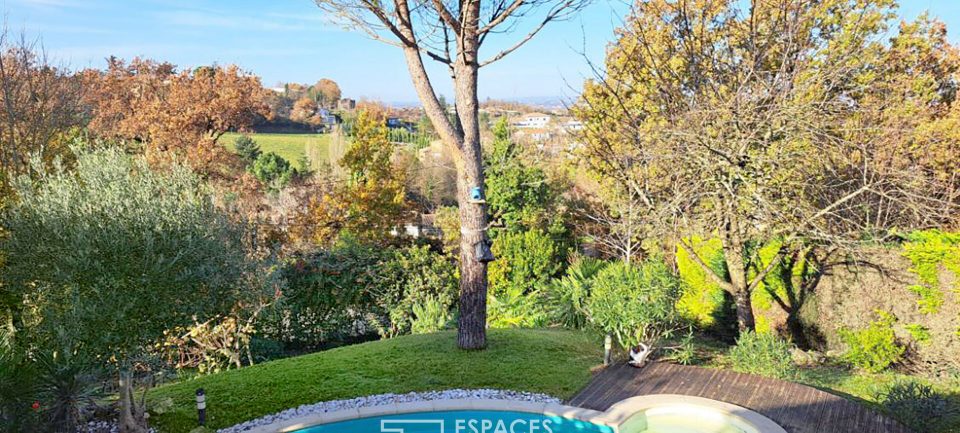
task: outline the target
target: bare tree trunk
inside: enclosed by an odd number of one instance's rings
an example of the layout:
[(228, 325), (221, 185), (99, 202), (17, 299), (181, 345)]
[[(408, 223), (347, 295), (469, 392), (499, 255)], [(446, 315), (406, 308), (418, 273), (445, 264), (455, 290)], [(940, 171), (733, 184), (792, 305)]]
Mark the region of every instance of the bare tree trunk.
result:
[(734, 294), (738, 325), (738, 329), (740, 333), (755, 330), (755, 319), (752, 307), (750, 293), (745, 290), (740, 290)]
[(486, 317), (487, 271), (486, 264), (477, 260), (476, 244), (486, 241), (487, 212), (484, 205), (471, 202), (471, 188), (484, 186), (479, 126), (479, 103), (477, 98), (480, 2), (468, 2), (461, 12), (462, 18), (457, 25), (456, 55), (452, 62), (456, 108), (456, 125), (447, 117), (446, 108), (441, 105), (424, 66), (416, 36), (412, 26), (412, 14), (406, 1), (400, 1), (396, 3), (398, 19), (397, 33), (405, 43), (404, 54), (413, 83), (426, 113), (438, 134), (451, 152), (457, 171), (457, 194), (461, 223), (460, 284), (460, 309), (458, 333), (458, 346), (463, 349), (481, 349), (486, 347)]
[(747, 270), (744, 257), (744, 243), (739, 234), (737, 225), (734, 219), (727, 231), (722, 237), (722, 246), (725, 260), (728, 269), (731, 287), (737, 314), (738, 328), (741, 333), (755, 330), (755, 318), (752, 310), (750, 286), (747, 277)]
[(463, 12), (467, 18), (464, 23), (459, 56), (454, 65), (455, 95), (458, 119), (462, 128), (463, 138), (461, 149), (463, 167), (458, 176), (458, 200), (461, 223), (460, 292), (460, 313), (458, 331), (458, 344), (461, 349), (482, 349), (486, 347), (487, 264), (479, 261), (476, 252), (476, 245), (486, 241), (487, 214), (485, 205), (471, 202), (471, 188), (484, 186), (480, 135), (477, 88), (479, 66), (477, 57), (479, 45), (476, 32), (479, 18), (479, 2), (471, 2)]
[(128, 369), (122, 369), (119, 374), (120, 412), (118, 422), (119, 433), (147, 433), (148, 429), (144, 414), (143, 407), (138, 404), (134, 395), (133, 375)]

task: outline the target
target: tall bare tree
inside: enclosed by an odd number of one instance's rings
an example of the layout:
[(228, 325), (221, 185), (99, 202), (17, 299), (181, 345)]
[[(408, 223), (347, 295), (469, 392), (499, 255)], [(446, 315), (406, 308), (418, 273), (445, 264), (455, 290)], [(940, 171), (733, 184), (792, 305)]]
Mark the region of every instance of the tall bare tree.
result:
[[(457, 172), (457, 189), (461, 226), (459, 347), (466, 349), (483, 349), (486, 345), (486, 316), (487, 268), (476, 254), (476, 246), (487, 241), (488, 212), (485, 205), (471, 200), (471, 189), (484, 185), (484, 174), (480, 144), (478, 89), (479, 69), (503, 58), (531, 40), (549, 23), (570, 17), (587, 4), (590, 0), (315, 0), (318, 6), (342, 19), (350, 26), (364, 32), (374, 39), (394, 45), (403, 51), (410, 75), (423, 108), (441, 139), (451, 151)], [(448, 67), (454, 87), (456, 114), (452, 120), (441, 103), (424, 63), (424, 56)], [(529, 27), (523, 35), (497, 52), (482, 58), (481, 47), (496, 35), (510, 33), (524, 25)]]

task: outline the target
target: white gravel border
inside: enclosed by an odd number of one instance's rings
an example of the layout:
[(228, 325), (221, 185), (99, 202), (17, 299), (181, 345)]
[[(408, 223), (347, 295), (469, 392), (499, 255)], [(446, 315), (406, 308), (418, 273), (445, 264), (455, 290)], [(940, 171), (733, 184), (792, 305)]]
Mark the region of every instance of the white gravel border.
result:
[(442, 391), (414, 392), (403, 394), (382, 394), (343, 400), (336, 400), (304, 405), (252, 420), (223, 429), (218, 430), (218, 433), (243, 433), (273, 424), (305, 417), (311, 415), (355, 409), (405, 403), (426, 402), (442, 400), (498, 400), (547, 404), (551, 403), (558, 404), (562, 401), (557, 398), (544, 394), (491, 389), (453, 389)]

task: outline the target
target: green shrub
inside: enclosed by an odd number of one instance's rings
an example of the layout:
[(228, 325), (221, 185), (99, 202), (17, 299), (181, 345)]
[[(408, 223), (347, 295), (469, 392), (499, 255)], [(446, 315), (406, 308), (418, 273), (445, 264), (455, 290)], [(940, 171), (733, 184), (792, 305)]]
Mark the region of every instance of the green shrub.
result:
[(528, 162), (523, 154), (523, 147), (511, 139), (506, 119), (502, 118), (493, 127), (494, 138), (484, 159), (485, 171), (485, 192), (492, 218), (501, 222), (510, 231), (519, 231), (539, 229), (549, 231), (548, 227), (561, 214), (556, 211), (560, 195), (542, 168), (534, 163)]
[(693, 338), (693, 334), (691, 333), (679, 341), (679, 343), (672, 351), (668, 358), (671, 361), (681, 365), (691, 365), (695, 364), (699, 361), (696, 350), (696, 345)]
[(381, 269), (380, 285), (386, 290), (380, 297), (381, 306), (388, 312), (389, 324), (380, 332), (384, 336), (431, 332), (443, 329), (451, 319), (457, 302), (458, 288), (458, 273), (455, 262), (451, 258), (433, 251), (427, 246), (414, 246), (396, 250), (390, 259)]
[(250, 172), (262, 183), (272, 190), (278, 191), (284, 188), (293, 178), (296, 172), (289, 162), (274, 152), (269, 152), (259, 156), (250, 167)]
[(392, 251), (364, 245), (349, 238), (345, 238), (331, 249), (318, 251), (288, 259), (281, 267), (279, 271), (287, 286), (281, 289), (282, 296), (269, 310), (261, 322), (260, 333), (265, 338), (276, 340), (297, 348), (318, 348), (328, 343), (353, 338), (375, 332), (388, 313), (380, 306), (379, 298), (396, 299), (381, 283), (380, 269), (391, 258)]
[(871, 323), (867, 328), (856, 330), (841, 329), (839, 335), (847, 347), (844, 358), (849, 363), (861, 369), (874, 373), (882, 371), (900, 360), (906, 349), (898, 344), (893, 328), (896, 318), (890, 313), (878, 311), (879, 319)]
[(30, 362), (19, 352), (7, 347), (0, 347), (0, 431), (7, 432), (24, 432), (41, 431), (40, 425), (40, 412), (32, 408), (33, 403), (37, 401), (39, 389), (38, 373), (34, 364)]
[[(280, 271), (287, 283), (282, 297), (270, 311), (261, 327), (262, 336), (297, 347), (312, 348), (376, 333), (385, 338), (410, 333), (415, 322), (421, 331), (433, 327), (444, 317), (450, 318), (456, 305), (458, 276), (455, 264), (449, 257), (432, 251), (426, 246), (415, 246), (399, 249), (386, 249), (344, 237), (335, 247), (290, 259)], [(420, 318), (417, 309), (428, 316)], [(440, 304), (447, 314), (441, 314)]]
[(544, 299), (547, 306), (549, 319), (551, 323), (574, 329), (584, 329), (587, 325), (587, 319), (586, 303), (589, 297), (593, 280), (597, 273), (605, 267), (608, 263), (602, 260), (577, 256), (568, 267), (563, 277), (552, 281), (543, 292)]
[(944, 303), (944, 294), (940, 284), (940, 267), (942, 266), (957, 277), (954, 289), (960, 289), (960, 233), (950, 233), (937, 230), (925, 230), (911, 233), (903, 247), (903, 255), (909, 259), (914, 266), (909, 270), (917, 275), (920, 284), (908, 286), (908, 290), (917, 294), (919, 298), (917, 302), (919, 311), (925, 314), (934, 314), (938, 312)]
[(236, 152), (241, 159), (245, 161), (248, 165), (253, 163), (260, 157), (262, 153), (258, 144), (248, 135), (241, 135), (235, 139), (234, 145)]
[(931, 386), (913, 381), (898, 381), (885, 392), (879, 394), (876, 398), (888, 412), (909, 427), (919, 433), (924, 433), (941, 431), (946, 421), (957, 414), (956, 406), (951, 404), (948, 397), (935, 391)]
[(675, 332), (684, 326), (675, 306), (679, 291), (679, 283), (663, 261), (655, 257), (637, 265), (618, 262), (605, 267), (597, 273), (587, 303), (588, 316), (591, 325), (604, 334), (613, 335), (621, 346), (627, 348), (634, 347), (642, 343), (656, 347), (664, 338), (670, 338)]
[(265, 362), (285, 357), (284, 347), (281, 342), (269, 339), (256, 337), (252, 337), (249, 345), (251, 354), (255, 363)]
[(45, 423), (51, 426), (53, 431), (73, 431), (84, 419), (82, 411), (98, 399), (103, 397), (93, 363), (68, 349), (57, 352), (38, 352), (34, 355), (39, 374), (39, 388), (38, 399), (41, 403), (41, 414)]
[(541, 292), (562, 269), (563, 258), (565, 254), (563, 247), (550, 236), (539, 230), (532, 230), (524, 232), (503, 232), (498, 234), (494, 240), (492, 250), (497, 260), (489, 264), (488, 321), (491, 327), (506, 327), (517, 326), (524, 327), (537, 326), (545, 322), (546, 315), (540, 300)]
[(144, 158), (128, 156), (120, 149), (77, 152), (75, 170), (69, 171), (59, 168), (17, 181), (19, 201), (6, 212), (4, 224), (10, 235), (0, 240), (0, 248), (8, 258), (1, 283), (5, 289), (17, 288), (21, 306), (19, 323), (31, 324), (25, 331), (33, 340), (58, 349), (63, 342), (83, 342), (83, 350), (92, 358), (134, 356), (163, 336), (163, 331), (227, 311), (251, 293), (242, 280), (251, 268), (243, 242), (245, 231), (214, 205), (213, 196), (198, 176), (183, 165), (171, 165), (162, 170), (153, 169)]
[(796, 377), (797, 371), (790, 352), (791, 347), (789, 343), (772, 334), (766, 333), (744, 332), (737, 340), (736, 344), (728, 352), (728, 358), (734, 370), (740, 372), (784, 379), (792, 379)]
[(921, 324), (916, 323), (912, 323), (904, 326), (905, 328), (914, 340), (919, 343), (927, 343), (930, 341), (931, 337), (930, 329), (925, 326)]
[(538, 291), (528, 292), (523, 292), (521, 286), (512, 285), (494, 292), (489, 292), (487, 306), (487, 324), (492, 328), (509, 328), (514, 327), (531, 328), (546, 325), (547, 314), (540, 300), (540, 295)]
[[(252, 268), (246, 254), (244, 229), (214, 205), (214, 198), (201, 179), (185, 165), (169, 164), (159, 171), (141, 157), (132, 157), (116, 147), (97, 150), (76, 150), (76, 167), (69, 171), (59, 164), (46, 171), (39, 162), (33, 177), (21, 177), (16, 184), (19, 201), (4, 213), (3, 225), (11, 234), (0, 241), (7, 263), (0, 285), (14, 290), (20, 305), (12, 312), (19, 320), (18, 338), (29, 338), (32, 353), (53, 351), (65, 347), (79, 351), (84, 359), (96, 360), (101, 367), (118, 369), (121, 377), (130, 377), (133, 367), (150, 367), (143, 359), (152, 355), (154, 345), (166, 331), (227, 312), (256, 293), (244, 283)], [(55, 394), (48, 412), (61, 419), (60, 428), (76, 420), (73, 398), (84, 391), (73, 370), (59, 362), (67, 358), (62, 350), (53, 370), (47, 369), (45, 391)], [(132, 393), (133, 381), (123, 380), (121, 393)]]
[[(682, 292), (677, 304), (677, 308), (684, 318), (690, 321), (700, 328), (706, 329), (722, 326), (721, 322), (724, 318), (725, 292), (717, 283), (713, 281), (702, 267), (694, 260), (686, 249), (678, 247), (676, 253), (676, 259), (678, 271), (682, 284)], [(692, 237), (686, 240), (693, 245), (694, 252), (706, 262), (717, 274), (726, 276), (726, 266), (722, 251), (722, 246), (719, 239), (713, 238), (705, 240), (698, 237)]]
[(450, 323), (453, 317), (451, 310), (449, 301), (444, 301), (432, 296), (428, 296), (419, 303), (413, 305), (412, 310), (414, 318), (411, 323), (411, 334), (422, 334), (436, 332), (445, 329)]
[[(678, 308), (686, 319), (690, 320), (702, 329), (706, 329), (722, 335), (735, 332), (736, 320), (730, 297), (691, 256), (685, 248), (678, 247), (676, 257), (679, 274), (683, 283)], [(782, 257), (769, 273), (760, 281), (751, 293), (751, 304), (754, 310), (757, 332), (773, 332), (785, 323), (774, 323), (773, 320), (782, 320), (783, 313), (794, 314), (802, 305), (792, 303), (801, 301), (805, 297), (797, 293), (795, 283), (813, 277), (816, 272), (814, 265), (804, 253), (796, 256)], [(685, 239), (714, 272), (723, 278), (728, 278), (721, 240), (717, 238), (704, 239), (697, 237)], [(749, 242), (745, 254), (754, 258), (746, 276), (751, 279), (780, 255), (783, 244), (778, 240), (762, 242)], [(785, 311), (781, 304), (788, 306)]]

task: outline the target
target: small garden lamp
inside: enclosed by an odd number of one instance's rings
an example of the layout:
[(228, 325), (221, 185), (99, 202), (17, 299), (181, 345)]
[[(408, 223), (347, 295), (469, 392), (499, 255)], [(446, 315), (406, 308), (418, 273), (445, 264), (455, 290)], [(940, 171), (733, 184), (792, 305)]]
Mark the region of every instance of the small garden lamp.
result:
[(196, 402), (198, 413), (198, 422), (200, 426), (205, 426), (206, 418), (206, 411), (205, 392), (203, 388), (199, 388), (196, 392)]

